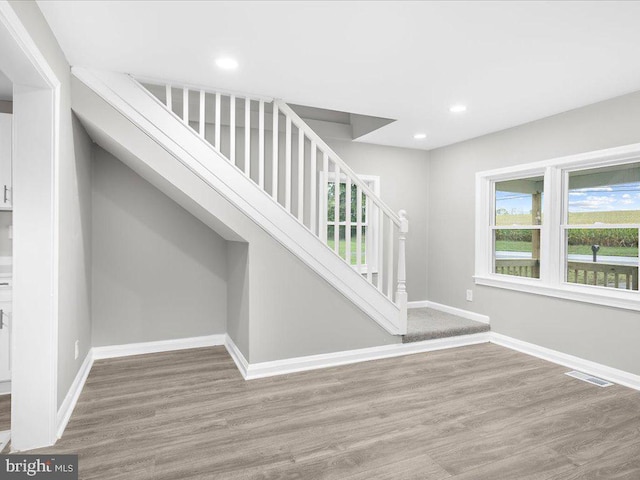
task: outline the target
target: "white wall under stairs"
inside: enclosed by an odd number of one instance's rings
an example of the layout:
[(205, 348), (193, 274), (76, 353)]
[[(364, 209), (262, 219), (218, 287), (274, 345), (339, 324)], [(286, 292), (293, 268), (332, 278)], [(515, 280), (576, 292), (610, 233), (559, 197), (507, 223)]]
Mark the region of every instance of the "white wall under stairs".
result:
[(228, 330), (245, 357), (253, 363), (399, 342), (396, 306), (365, 282), (348, 266), (301, 226), (285, 211), (194, 135), (160, 106), (128, 76), (75, 70), (73, 84), (73, 108), (95, 142), (115, 156), (223, 237), (235, 244), (234, 255), (245, 260), (246, 270), (236, 275), (229, 301), (239, 306), (228, 321)]

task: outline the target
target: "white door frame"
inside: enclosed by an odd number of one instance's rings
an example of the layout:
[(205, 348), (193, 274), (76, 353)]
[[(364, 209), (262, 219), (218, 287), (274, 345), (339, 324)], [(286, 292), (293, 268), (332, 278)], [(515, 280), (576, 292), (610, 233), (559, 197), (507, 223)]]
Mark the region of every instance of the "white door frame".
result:
[(58, 192), (60, 96), (60, 82), (10, 4), (5, 0), (0, 0), (0, 68), (14, 84), (13, 177), (14, 221), (13, 236), (13, 265), (12, 386), (12, 449), (23, 450), (52, 445), (56, 440), (58, 341)]

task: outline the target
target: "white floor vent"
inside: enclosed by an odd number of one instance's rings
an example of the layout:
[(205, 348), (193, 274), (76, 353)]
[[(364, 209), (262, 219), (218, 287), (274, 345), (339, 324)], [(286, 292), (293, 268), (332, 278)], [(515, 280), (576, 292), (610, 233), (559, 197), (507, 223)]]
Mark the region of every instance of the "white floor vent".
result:
[(566, 373), (566, 375), (573, 377), (592, 384), (601, 387), (606, 387), (614, 385), (614, 384), (605, 380), (577, 371), (571, 371)]

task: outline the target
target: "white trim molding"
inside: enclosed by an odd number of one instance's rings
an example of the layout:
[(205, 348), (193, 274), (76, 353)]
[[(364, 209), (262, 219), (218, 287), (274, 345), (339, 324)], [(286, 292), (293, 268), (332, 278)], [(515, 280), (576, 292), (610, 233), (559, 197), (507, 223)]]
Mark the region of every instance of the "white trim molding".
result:
[(247, 380), (249, 367), (249, 363), (240, 350), (227, 333), (225, 338), (225, 342), (224, 344), (229, 354), (235, 363), (243, 378)]
[(530, 355), (576, 370), (593, 375), (617, 384), (636, 390), (640, 390), (640, 376), (595, 362), (537, 345), (520, 340), (498, 333), (490, 332), (490, 341), (495, 344)]
[(91, 348), (81, 366), (62, 404), (57, 413), (57, 438), (61, 438), (80, 396), (95, 360), (115, 358), (137, 355), (165, 352), (195, 348), (225, 345), (227, 334), (218, 334), (206, 336), (127, 344)]
[(386, 345), (374, 347), (292, 358), (280, 360), (248, 364), (245, 379), (249, 380), (325, 368), (414, 354), (490, 342), (488, 332), (481, 333), (437, 339), (411, 343)]
[(408, 310), (409, 309), (426, 308), (430, 307), (429, 306), (429, 301), (425, 300), (421, 301), (409, 301), (407, 305)]
[[(9, 2), (0, 0), (0, 66), (14, 84), (14, 120), (13, 141), (15, 158), (22, 167), (13, 171), (15, 192), (21, 192), (22, 198), (15, 197), (14, 212), (14, 257), (20, 269), (16, 271), (13, 293), (15, 325), (22, 326), (13, 330), (12, 347), (12, 388), (16, 397), (29, 397), (33, 401), (12, 403), (12, 447), (24, 450), (52, 445), (56, 438), (57, 404), (59, 260), (59, 153), (61, 83), (31, 35)], [(31, 190), (37, 191), (39, 197), (26, 207), (18, 200), (32, 199)], [(37, 231), (30, 228), (31, 224), (38, 225)], [(23, 216), (29, 221), (16, 221)]]
[(2, 381), (4, 382), (0, 382), (0, 395), (4, 395), (11, 394), (11, 381)]
[[(235, 165), (231, 163), (176, 115), (168, 112), (166, 107), (150, 92), (128, 75), (73, 67), (72, 74), (96, 95), (73, 95), (72, 102), (73, 110), (89, 123), (100, 118), (100, 128), (105, 136), (117, 136), (122, 134), (103, 118), (103, 110), (107, 104), (109, 115), (127, 118), (139, 130), (161, 147), (191, 173), (187, 176), (178, 179), (162, 165), (143, 156), (136, 158), (137, 165), (145, 170), (149, 176), (162, 177), (193, 201), (192, 205), (214, 214), (216, 206), (201, 188), (200, 180), (254, 222), (391, 334), (396, 335), (404, 334), (399, 317), (400, 307), (378, 290), (318, 238), (295, 217)], [(135, 142), (126, 136), (118, 137), (119, 142), (129, 142), (122, 148), (135, 148)], [(291, 109), (281, 102), (280, 111)], [(384, 212), (394, 218), (398, 215), (389, 210)], [(363, 190), (368, 193), (369, 188), (364, 185)], [(236, 227), (227, 225), (230, 230)]]
[(508, 278), (504, 275), (485, 275), (474, 277), (475, 284), (485, 286), (517, 291), (530, 294), (539, 295), (592, 304), (629, 310), (640, 311), (640, 300), (636, 291), (631, 291), (632, 298), (628, 290), (617, 290), (612, 288), (586, 285), (586, 290), (584, 285), (565, 284), (561, 286), (557, 286), (543, 283), (536, 279), (521, 278), (515, 277)]
[(57, 439), (61, 438), (86, 382), (94, 362), (93, 353), (92, 349), (90, 349), (85, 358), (62, 404), (58, 410), (57, 417)]
[(226, 334), (217, 334), (214, 335), (186, 338), (137, 343), (117, 345), (93, 347), (92, 352), (94, 360), (123, 357), (128, 356), (156, 353), (196, 348), (216, 346), (220, 346), (225, 344)]
[[(594, 169), (622, 165), (637, 165), (640, 160), (640, 143), (624, 146), (476, 173), (475, 275), (474, 280), (476, 285), (519, 291), (530, 294), (541, 295), (629, 310), (640, 311), (640, 293), (636, 290), (574, 283), (567, 280), (568, 263), (566, 231), (570, 229), (599, 229), (640, 228), (640, 224), (611, 224), (607, 223), (577, 224), (568, 223), (569, 174), (573, 172), (587, 172)], [(525, 179), (544, 176), (543, 218), (540, 225), (496, 225), (495, 204), (495, 182)], [(496, 273), (493, 233), (496, 229), (540, 229), (539, 279)], [(637, 257), (636, 262), (630, 265), (637, 267)]]
[(416, 301), (408, 303), (408, 309), (424, 308), (428, 308), (453, 315), (463, 318), (487, 324), (490, 324), (490, 317), (486, 315), (438, 303), (430, 301)]
[(482, 333), (437, 339), (404, 344), (395, 344), (300, 357), (250, 364), (237, 346), (227, 334), (102, 347), (94, 347), (87, 355), (58, 413), (57, 435), (61, 437), (72, 414), (95, 360), (204, 347), (224, 345), (245, 380), (249, 380), (332, 367), (388, 358), (486, 343), (491, 343), (540, 358), (544, 360), (599, 377), (614, 383), (640, 391), (640, 376), (584, 359), (493, 332)]

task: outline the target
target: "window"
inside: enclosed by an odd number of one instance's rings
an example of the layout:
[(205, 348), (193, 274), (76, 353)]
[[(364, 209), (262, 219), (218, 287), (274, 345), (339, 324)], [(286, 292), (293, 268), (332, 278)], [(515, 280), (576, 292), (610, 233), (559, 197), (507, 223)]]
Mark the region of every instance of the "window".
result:
[(638, 290), (638, 244), (640, 221), (640, 163), (636, 163), (584, 170), (568, 171), (568, 193), (566, 213), (563, 223), (565, 239), (565, 280), (570, 283), (574, 283), (629, 290)]
[(499, 274), (539, 278), (540, 268), (540, 242), (542, 211), (542, 198), (544, 177), (538, 177), (509, 180), (495, 183), (494, 208), (493, 220), (494, 272)]
[[(352, 183), (349, 197), (350, 211), (350, 233), (349, 243), (347, 247), (347, 226), (346, 215), (347, 207), (347, 179), (346, 175), (341, 175), (338, 193), (339, 204), (337, 222), (335, 216), (336, 188), (335, 173), (330, 173), (325, 181), (320, 179), (325, 188), (323, 209), (327, 227), (327, 243), (329, 247), (335, 250), (342, 258), (346, 259), (348, 249), (351, 265), (357, 265), (357, 257), (358, 235), (357, 228), (358, 213), (357, 186)], [(361, 192), (361, 214), (362, 229), (360, 237), (361, 261), (361, 273), (367, 273), (370, 268), (372, 273), (377, 272), (378, 232), (378, 220), (376, 215), (370, 215), (370, 206), (365, 194)], [(379, 177), (368, 175), (357, 176), (375, 193), (379, 196), (380, 186)], [(338, 231), (338, 246), (336, 250), (336, 227)]]
[(486, 172), (477, 173), (476, 236), (476, 283), (480, 284), (632, 309), (640, 311), (640, 293), (638, 289), (640, 221), (640, 144), (615, 149)]

